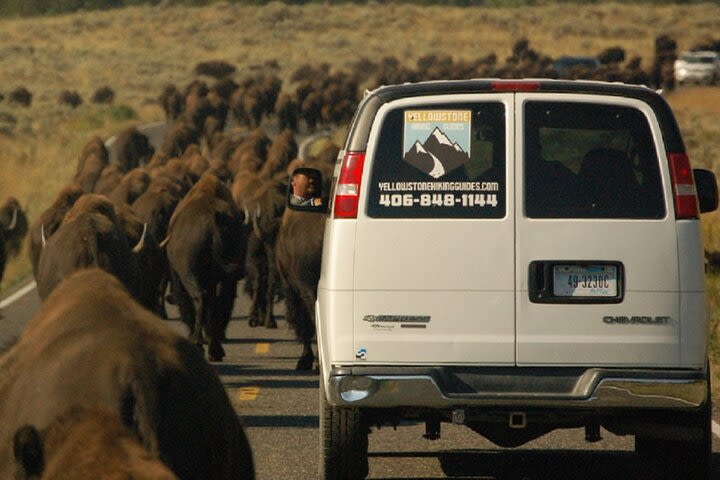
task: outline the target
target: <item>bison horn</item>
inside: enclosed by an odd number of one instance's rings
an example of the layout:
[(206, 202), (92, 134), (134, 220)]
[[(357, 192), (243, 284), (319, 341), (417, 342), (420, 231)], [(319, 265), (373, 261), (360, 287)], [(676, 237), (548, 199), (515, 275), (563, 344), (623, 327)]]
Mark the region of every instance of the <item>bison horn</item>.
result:
[(43, 249), (46, 246), (47, 240), (45, 233), (44, 223), (43, 225), (42, 223), (40, 232), (41, 234), (41, 239)]
[(17, 223), (18, 211), (18, 207), (16, 206), (13, 211), (13, 216), (11, 221), (8, 227), (7, 226), (7, 231), (11, 231), (15, 229)]
[(244, 219), (244, 224), (247, 225), (249, 224), (250, 220), (250, 215), (248, 210), (246, 206), (243, 210), (244, 210), (244, 214), (245, 218)]
[(261, 215), (261, 208), (260, 203), (257, 204), (256, 213), (256, 218), (259, 218)]
[(159, 246), (161, 249), (165, 248), (170, 238), (170, 235), (168, 235), (159, 245)]
[(143, 230), (142, 235), (136, 246), (132, 249), (135, 254), (140, 253), (144, 247), (144, 243), (147, 230), (147, 223), (143, 223)]

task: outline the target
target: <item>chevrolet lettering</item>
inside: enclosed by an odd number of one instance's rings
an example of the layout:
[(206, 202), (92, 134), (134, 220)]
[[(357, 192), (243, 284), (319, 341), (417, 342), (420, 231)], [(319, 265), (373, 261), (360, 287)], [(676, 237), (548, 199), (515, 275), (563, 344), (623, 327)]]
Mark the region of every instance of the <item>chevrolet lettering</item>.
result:
[(630, 316), (632, 317), (624, 316), (603, 316), (603, 322), (609, 324), (621, 324), (644, 325), (667, 325), (672, 318), (668, 316)]

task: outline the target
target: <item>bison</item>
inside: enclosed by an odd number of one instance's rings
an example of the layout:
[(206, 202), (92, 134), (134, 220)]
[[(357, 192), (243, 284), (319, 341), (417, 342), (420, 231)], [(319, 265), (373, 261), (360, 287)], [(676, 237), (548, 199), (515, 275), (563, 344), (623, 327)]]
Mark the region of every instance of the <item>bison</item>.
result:
[(72, 183), (63, 188), (58, 194), (53, 204), (44, 211), (33, 223), (30, 228), (30, 233), (28, 241), (29, 246), (28, 250), (31, 264), (35, 278), (38, 276), (38, 267), (41, 251), (48, 238), (58, 229), (65, 215), (79, 198), (85, 193), (83, 189), (78, 183)]
[(141, 480), (172, 480), (178, 478), (168, 467), (146, 449), (132, 430), (124, 424), (117, 413), (107, 408), (74, 406), (54, 419), (41, 433), (32, 425), (21, 426), (14, 435), (13, 448), (17, 465), (16, 480), (71, 478), (99, 479), (122, 478)]
[(92, 192), (103, 171), (104, 168), (108, 166), (109, 160), (109, 153), (102, 139), (97, 136), (93, 136), (83, 148), (79, 156), (77, 169), (74, 180), (77, 183), (82, 187), (85, 192)]
[(0, 208), (0, 228), (4, 231), (6, 242), (7, 254), (10, 256), (17, 256), (20, 252), (23, 240), (28, 232), (28, 219), (19, 202), (16, 198), (11, 196), (6, 201)]
[(247, 246), (247, 227), (244, 223), (244, 215), (237, 210), (229, 190), (215, 175), (206, 172), (178, 205), (171, 219), (166, 242), (167, 257), (170, 266), (173, 295), (179, 306), (182, 318), (190, 330), (190, 339), (202, 349), (203, 331), (209, 336), (208, 356), (211, 361), (221, 361), (225, 354), (221, 342), (224, 338), (226, 327), (229, 321), (236, 294), (237, 283), (244, 273), (243, 263)]
[(75, 272), (58, 286), (27, 325), (18, 341), (0, 357), (0, 478), (12, 478), (13, 460), (13, 436), (18, 429), (29, 424), (43, 431), (59, 416), (74, 406), (108, 409), (133, 431), (150, 455), (158, 458), (180, 478), (217, 480), (254, 478), (252, 452), (239, 420), (216, 373), (193, 345), (133, 300), (118, 280), (100, 269), (90, 268)]
[(154, 148), (150, 143), (148, 137), (140, 132), (136, 127), (129, 127), (121, 132), (116, 138), (113, 146), (117, 152), (117, 157), (116, 161), (120, 166), (122, 171), (127, 172), (133, 169), (146, 164), (154, 154)]
[[(325, 220), (325, 216), (321, 214), (294, 210), (287, 208), (284, 212), (280, 225), (275, 247), (276, 263), (286, 307), (286, 318), (288, 325), (294, 328), (297, 339), (303, 344), (303, 350), (296, 366), (296, 370), (309, 370), (313, 368), (314, 355), (310, 344), (315, 334), (315, 306), (317, 286), (319, 281)], [(292, 161), (290, 168), (294, 165), (316, 168), (321, 171), (324, 182), (322, 192), (328, 192), (329, 181), (332, 177), (333, 167), (332, 161), (337, 153), (337, 147), (331, 145), (319, 155), (322, 160), (314, 159), (305, 163)]]
[(108, 196), (115, 205), (128, 204), (132, 204), (148, 187), (151, 181), (149, 173), (144, 168), (134, 168), (124, 175), (116, 187), (112, 190)]
[(36, 276), (38, 295), (44, 300), (60, 282), (74, 271), (92, 266), (101, 268), (115, 275), (136, 298), (141, 294), (138, 283), (139, 271), (133, 248), (130, 244), (117, 216), (113, 204), (105, 196), (94, 194), (85, 194), (77, 200), (73, 206), (66, 214), (59, 228), (47, 241), (41, 252)]

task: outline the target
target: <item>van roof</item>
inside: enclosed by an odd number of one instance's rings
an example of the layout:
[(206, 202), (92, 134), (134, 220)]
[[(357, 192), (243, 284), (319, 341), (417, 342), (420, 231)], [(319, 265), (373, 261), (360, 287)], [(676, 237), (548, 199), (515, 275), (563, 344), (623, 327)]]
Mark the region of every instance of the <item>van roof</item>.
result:
[(645, 86), (620, 83), (588, 80), (527, 79), (497, 79), (442, 80), (382, 86), (367, 92), (359, 106), (350, 128), (345, 147), (346, 151), (362, 151), (366, 150), (370, 130), (377, 112), (382, 105), (402, 98), (434, 95), (512, 92), (532, 92), (602, 95), (616, 96), (637, 99), (646, 103), (653, 109), (661, 126), (664, 142), (668, 151), (680, 153), (686, 152), (675, 118), (669, 106), (661, 94)]

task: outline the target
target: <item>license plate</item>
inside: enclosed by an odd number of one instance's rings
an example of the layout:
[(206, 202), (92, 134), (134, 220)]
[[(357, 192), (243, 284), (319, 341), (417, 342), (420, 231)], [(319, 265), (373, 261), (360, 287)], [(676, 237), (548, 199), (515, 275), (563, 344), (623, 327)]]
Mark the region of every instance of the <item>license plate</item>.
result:
[(553, 294), (557, 297), (617, 297), (617, 266), (613, 265), (553, 265)]

